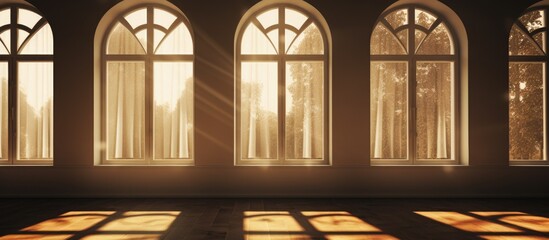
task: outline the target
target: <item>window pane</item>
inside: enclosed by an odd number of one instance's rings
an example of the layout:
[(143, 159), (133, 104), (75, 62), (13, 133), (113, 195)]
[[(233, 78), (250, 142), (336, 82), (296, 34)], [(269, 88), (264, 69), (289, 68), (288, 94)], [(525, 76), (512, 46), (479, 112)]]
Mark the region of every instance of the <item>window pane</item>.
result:
[(510, 159), (515, 160), (545, 160), (545, 144), (544, 140), (545, 132), (545, 123), (544, 114), (545, 110), (544, 83), (544, 77), (545, 67), (543, 63), (509, 63), (509, 91), (510, 143)]
[(419, 25), (427, 29), (430, 29), (431, 25), (436, 21), (436, 17), (429, 13), (428, 12), (417, 9), (415, 11), (415, 24)]
[(324, 62), (291, 62), (286, 64), (286, 111), (285, 146), (287, 159), (323, 159), (323, 133), (324, 105), (323, 101), (324, 87)]
[(509, 55), (544, 55), (544, 53), (540, 50), (535, 41), (525, 34), (514, 24), (510, 32), (509, 41)]
[(11, 49), (11, 30), (9, 29), (0, 33), (0, 54), (9, 54), (9, 53)]
[(378, 23), (374, 30), (372, 34), (371, 41), (371, 54), (376, 55), (401, 55), (406, 54), (405, 48), (404, 48), (395, 35), (390, 32), (387, 28), (380, 23)]
[(241, 43), (241, 54), (278, 54), (276, 53), (278, 46), (273, 44), (265, 34), (252, 23), (250, 23), (246, 29), (243, 35)]
[(416, 70), (416, 140), (417, 150), (416, 155), (418, 159), (453, 159), (453, 134), (454, 105), (452, 100), (454, 96), (453, 77), (454, 76), (453, 63), (431, 62), (418, 62)]
[(535, 10), (537, 11), (532, 11), (525, 14), (520, 17), (519, 20), (528, 31), (531, 32), (544, 27), (545, 19), (545, 15), (543, 10)]
[(107, 62), (107, 90), (107, 99), (106, 103), (107, 111), (107, 159), (142, 159), (144, 155), (145, 117), (145, 64), (142, 62)]
[(316, 25), (313, 23), (308, 26), (305, 30), (294, 39), (289, 48), (288, 54), (324, 54), (324, 46), (323, 39), (322, 35)]
[(0, 11), (0, 27), (11, 23), (11, 9), (9, 8), (5, 8), (1, 10)]
[(175, 21), (176, 17), (176, 16), (171, 13), (161, 9), (155, 8), (154, 11), (154, 24), (160, 25), (166, 29), (169, 29), (173, 22)]
[(407, 95), (408, 76), (407, 63), (403, 62), (371, 62), (371, 104), (370, 108), (371, 114), (370, 126), (371, 130), (371, 157), (378, 159), (407, 159), (408, 131), (408, 93)]
[(132, 34), (126, 27), (119, 23), (117, 23), (111, 32), (108, 40), (107, 49), (107, 54), (145, 54), (145, 51), (142, 45), (138, 41), (135, 35)]
[(146, 24), (147, 20), (147, 10), (146, 8), (142, 8), (132, 12), (125, 16), (126, 21), (130, 24), (133, 29), (134, 29), (142, 25)]
[(450, 33), (445, 25), (441, 23), (425, 38), (423, 42), (419, 47), (417, 54), (437, 55), (450, 54), (454, 54), (454, 49), (453, 44)]
[(42, 17), (34, 12), (26, 9), (18, 9), (18, 24), (20, 24), (32, 29), (35, 25)]
[(27, 159), (37, 159), (44, 160), (53, 158), (53, 62), (20, 62), (18, 65), (18, 95), (17, 99), (18, 105), (18, 126), (17, 130), (18, 142), (18, 159), (24, 160)]
[(276, 8), (267, 11), (257, 16), (257, 18), (260, 23), (264, 29), (266, 29), (274, 25), (278, 24), (279, 20), (278, 19), (279, 14), (279, 10), (280, 9)]
[(8, 160), (8, 112), (9, 114), (8, 107), (8, 62), (0, 62), (0, 102), (1, 106), (0, 119), (0, 160)]
[(241, 154), (243, 159), (276, 159), (278, 148), (278, 66), (276, 62), (243, 62), (241, 68), (240, 98), (241, 140)]
[(395, 29), (401, 26), (409, 24), (408, 23), (408, 10), (406, 9), (399, 9), (401, 10), (396, 10), (387, 15), (385, 18), (390, 25), (391, 25), (393, 29)]
[(193, 54), (193, 41), (190, 33), (186, 25), (181, 22), (178, 26), (163, 39), (160, 45), (156, 51), (156, 54)]
[(33, 34), (28, 42), (23, 46), (22, 50), (20, 50), (20, 54), (53, 54), (53, 36), (51, 28), (49, 24), (47, 24), (44, 26), (34, 34)]
[(154, 159), (181, 159), (190, 158), (190, 146), (192, 139), (193, 96), (193, 64), (190, 62), (154, 62)]
[(287, 24), (294, 27), (299, 30), (302, 26), (304, 22), (309, 18), (303, 14), (302, 13), (292, 9), (285, 9), (285, 20), (286, 24)]

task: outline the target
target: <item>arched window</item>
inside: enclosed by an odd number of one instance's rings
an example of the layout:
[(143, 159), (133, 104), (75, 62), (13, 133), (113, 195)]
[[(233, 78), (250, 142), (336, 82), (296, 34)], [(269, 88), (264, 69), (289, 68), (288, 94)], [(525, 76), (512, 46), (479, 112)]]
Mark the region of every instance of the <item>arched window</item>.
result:
[(236, 97), (237, 111), (236, 115), (237, 155), (237, 164), (250, 165), (262, 164), (283, 165), (328, 164), (328, 132), (329, 80), (329, 48), (327, 28), (320, 14), (310, 6), (302, 2), (295, 2), (277, 3), (250, 10), (241, 22), (235, 41), (236, 71)]
[(19, 2), (10, 4), (0, 4), (0, 100), (1, 104), (0, 131), (0, 163), (13, 164), (51, 164), (53, 157), (53, 35), (50, 26), (45, 18), (33, 6)]
[(547, 152), (546, 131), (547, 127), (546, 114), (546, 86), (547, 82), (546, 69), (549, 58), (547, 54), (547, 20), (546, 15), (548, 6), (531, 8), (517, 20), (512, 27), (509, 38), (509, 138), (510, 142), (509, 157), (515, 163), (547, 163)]
[(415, 5), (406, 5), (388, 10), (380, 16), (371, 36), (371, 110), (370, 129), (371, 158), (373, 164), (450, 164), (457, 163), (457, 137), (456, 128), (457, 124), (458, 84), (459, 78), (456, 71), (459, 61), (456, 41), (450, 24), (439, 14), (432, 10)]
[(161, 5), (148, 4), (135, 7), (119, 15), (109, 26), (103, 42), (102, 54), (103, 130), (103, 142), (106, 142), (103, 164), (192, 164), (193, 150), (193, 43), (188, 20), (179, 12)]

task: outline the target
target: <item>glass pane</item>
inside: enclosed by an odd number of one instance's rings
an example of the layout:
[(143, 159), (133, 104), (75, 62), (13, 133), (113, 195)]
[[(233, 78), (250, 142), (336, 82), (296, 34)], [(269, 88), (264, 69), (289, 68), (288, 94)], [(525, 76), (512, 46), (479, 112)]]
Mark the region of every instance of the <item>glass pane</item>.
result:
[(531, 32), (544, 27), (545, 20), (544, 11), (542, 10), (535, 10), (537, 11), (532, 11), (525, 14), (520, 17), (519, 20), (528, 31)]
[(134, 29), (142, 25), (146, 24), (147, 20), (147, 9), (145, 8), (143, 8), (132, 12), (125, 16), (126, 21), (130, 24), (133, 29)]
[(323, 132), (324, 106), (323, 102), (324, 86), (324, 62), (291, 62), (286, 64), (286, 96), (285, 103), (286, 108), (285, 139), (286, 159), (323, 159)]
[(406, 52), (402, 45), (392, 33), (384, 26), (379, 22), (372, 34), (371, 41), (371, 54), (376, 55), (402, 55), (406, 54)]
[(241, 153), (242, 159), (277, 159), (278, 143), (278, 68), (276, 62), (243, 62), (241, 70), (240, 102), (241, 136)]
[(431, 14), (425, 11), (416, 9), (415, 12), (415, 24), (422, 26), (428, 30), (434, 22), (435, 22), (437, 18)]
[(264, 33), (260, 30), (251, 22), (246, 29), (243, 35), (241, 45), (241, 54), (276, 54), (278, 46), (274, 46), (273, 44)]
[(285, 22), (286, 24), (294, 27), (298, 30), (302, 27), (303, 23), (309, 18), (303, 14), (302, 13), (292, 9), (287, 9), (286, 7), (285, 12)]
[(36, 160), (45, 160), (53, 158), (53, 62), (20, 62), (18, 65), (18, 95), (17, 100), (18, 104), (17, 115), (18, 120), (17, 127), (17, 135), (18, 159), (23, 160), (31, 159)]
[(545, 134), (545, 125), (544, 112), (546, 111), (544, 107), (545, 103), (544, 76), (545, 68), (544, 63), (511, 63), (509, 65), (509, 127), (510, 148), (509, 150), (510, 160), (542, 160), (546, 159), (544, 138)]
[(370, 125), (371, 134), (370, 138), (371, 150), (371, 158), (380, 159), (407, 159), (408, 146), (408, 93), (408, 76), (407, 63), (403, 62), (371, 62), (371, 86)]
[(148, 39), (147, 34), (148, 30), (144, 29), (135, 34), (135, 36), (139, 41), (143, 47), (143, 48), (147, 53), (147, 41)]
[(46, 24), (32, 36), (20, 51), (20, 54), (53, 54), (53, 36), (51, 28), (49, 24)]
[(277, 46), (274, 48), (278, 49), (279, 43), (279, 30), (277, 29), (273, 29), (275, 30), (270, 31), (267, 35), (271, 41), (274, 46)]
[(32, 29), (35, 25), (42, 17), (36, 13), (26, 9), (18, 9), (18, 24), (20, 24)]
[(144, 62), (107, 62), (107, 84), (106, 88), (107, 98), (106, 102), (107, 114), (106, 119), (107, 123), (107, 159), (140, 159), (144, 158), (145, 129), (145, 66)]
[(9, 54), (9, 53), (11, 49), (11, 30), (8, 29), (1, 33), (0, 34), (0, 44), (2, 44), (2, 46), (0, 46), (0, 53), (5, 54)]
[(441, 23), (427, 36), (423, 42), (419, 47), (417, 54), (439, 55), (448, 54), (454, 54), (454, 50), (453, 43), (451, 39), (451, 35), (445, 25)]
[(108, 39), (107, 50), (107, 54), (145, 54), (145, 51), (142, 45), (138, 42), (136, 38), (126, 27), (119, 23), (117, 23), (111, 32)]
[(426, 36), (427, 36), (425, 32), (416, 29), (415, 32), (415, 51), (417, 51), (419, 47), (422, 43)]
[(546, 51), (545, 47), (545, 43), (546, 39), (545, 36), (545, 32), (540, 32), (533, 36), (533, 38), (543, 51)]
[(0, 27), (6, 25), (10, 24), (11, 22), (11, 12), (9, 8), (5, 8), (5, 9), (0, 10)]
[(159, 25), (167, 29), (172, 25), (176, 18), (175, 14), (174, 16), (173, 14), (161, 9), (155, 8), (154, 11), (154, 24)]
[(418, 62), (416, 70), (416, 144), (416, 157), (419, 159), (453, 159), (454, 121), (454, 101), (453, 84), (454, 74), (453, 63), (433, 62)]
[(154, 43), (153, 48), (156, 49), (159, 44), (164, 37), (165, 37), (165, 33), (157, 29), (154, 29), (153, 31), (153, 35)]
[(279, 14), (279, 10), (280, 9), (276, 8), (267, 11), (257, 16), (257, 18), (260, 23), (264, 29), (266, 29), (270, 27), (279, 23), (279, 19), (278, 18)]
[(510, 33), (509, 40), (509, 55), (513, 56), (514, 55), (544, 55), (544, 53), (538, 48), (536, 44), (531, 38), (527, 36), (521, 31), (519, 29), (516, 25), (513, 25)]
[(404, 29), (397, 33), (397, 37), (402, 44), (406, 50), (407, 53), (408, 49), (408, 29)]
[(408, 10), (406, 9), (399, 9), (401, 10), (396, 10), (387, 15), (385, 18), (392, 27), (394, 29), (395, 29), (401, 26), (409, 24), (408, 23)]
[(29, 33), (23, 30), (19, 29), (18, 28), (17, 35), (18, 33), (17, 39), (18, 37), (17, 46), (18, 51), (25, 40), (26, 40), (29, 35)]
[(313, 23), (308, 26), (305, 30), (294, 39), (289, 48), (288, 54), (324, 54), (324, 48), (323, 37), (316, 25)]
[(193, 62), (154, 62), (154, 159), (183, 159), (191, 157), (190, 146), (192, 140), (193, 116)]
[(193, 40), (188, 29), (184, 23), (179, 23), (179, 25), (163, 39), (156, 51), (156, 54), (193, 54)]
[(286, 51), (287, 53), (290, 46), (290, 45), (297, 35), (296, 33), (288, 29), (286, 29), (285, 32), (285, 45)]
[(1, 106), (0, 111), (1, 109), (0, 116), (0, 160), (7, 160), (8, 158), (8, 111), (8, 67), (8, 62), (0, 62), (0, 102)]

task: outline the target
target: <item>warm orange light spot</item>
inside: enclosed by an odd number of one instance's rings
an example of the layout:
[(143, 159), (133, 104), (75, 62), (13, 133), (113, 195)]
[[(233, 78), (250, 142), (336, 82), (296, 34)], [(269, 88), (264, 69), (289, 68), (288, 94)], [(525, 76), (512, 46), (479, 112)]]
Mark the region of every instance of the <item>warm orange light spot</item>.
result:
[(543, 232), (549, 232), (549, 218), (538, 216), (534, 216), (521, 212), (470, 212), (481, 216), (498, 217), (498, 220), (524, 228), (526, 228), (534, 231)]
[(454, 227), (465, 231), (474, 232), (521, 232), (520, 230), (491, 222), (478, 219), (470, 216), (455, 212), (414, 212), (417, 214), (430, 218), (434, 220)]
[(309, 222), (319, 231), (326, 232), (380, 232), (381, 230), (369, 224), (345, 211), (305, 211), (300, 213), (309, 218)]
[(368, 235), (327, 235), (326, 238), (328, 240), (397, 240), (399, 239), (389, 235), (379, 235), (372, 234)]
[(304, 231), (304, 230), (295, 219), (291, 216), (289, 212), (285, 211), (244, 211), (244, 231), (253, 232), (260, 231), (264, 232), (275, 231)]
[(246, 240), (267, 240), (265, 239), (272, 240), (310, 240), (314, 239), (307, 235), (301, 235), (282, 233), (284, 234), (277, 233), (275, 234), (246, 234), (244, 238)]
[(92, 235), (82, 238), (82, 240), (134, 240), (156, 240), (161, 239), (161, 235), (157, 234), (109, 234), (101, 235), (97, 234), (99, 235)]
[(180, 213), (179, 211), (130, 211), (122, 214), (120, 218), (112, 220), (99, 229), (99, 231), (166, 231), (172, 223)]
[(38, 239), (43, 240), (63, 240), (68, 239), (73, 235), (50, 235), (30, 234), (11, 234), (4, 236), (0, 237), (0, 240), (34, 240)]
[(56, 218), (50, 219), (26, 228), (22, 229), (22, 231), (82, 231), (87, 229), (93, 226), (106, 218), (115, 212), (109, 211), (72, 211), (63, 214)]
[(548, 240), (549, 238), (545, 237), (533, 236), (479, 236), (482, 238), (488, 240)]

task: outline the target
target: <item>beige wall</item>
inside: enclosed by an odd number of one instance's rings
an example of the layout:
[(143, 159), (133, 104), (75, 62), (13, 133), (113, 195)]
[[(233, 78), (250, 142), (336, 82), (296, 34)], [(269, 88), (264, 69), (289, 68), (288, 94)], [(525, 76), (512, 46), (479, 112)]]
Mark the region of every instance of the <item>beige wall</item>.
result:
[(97, 25), (105, 12), (120, 1), (110, 0), (29, 0), (49, 19), (55, 36), (54, 136), (55, 156), (54, 166), (0, 166), (0, 196), (549, 196), (549, 167), (530, 167), (508, 166), (508, 104), (506, 100), (508, 83), (507, 37), (512, 23), (534, 1), (462, 0), (446, 0), (442, 1), (461, 18), (468, 35), (468, 102), (469, 166), (444, 167), (440, 166), (369, 166), (369, 41), (371, 30), (379, 14), (394, 2), (383, 0), (313, 0), (307, 1), (322, 13), (330, 27), (333, 42), (332, 105), (332, 166), (314, 167), (252, 167), (234, 166), (233, 139), (233, 108), (234, 88), (233, 43), (235, 31), (242, 15), (258, 1), (250, 0), (172, 0), (186, 15), (194, 28), (196, 61), (195, 78), (195, 156), (196, 166), (150, 167), (94, 166), (94, 36)]

